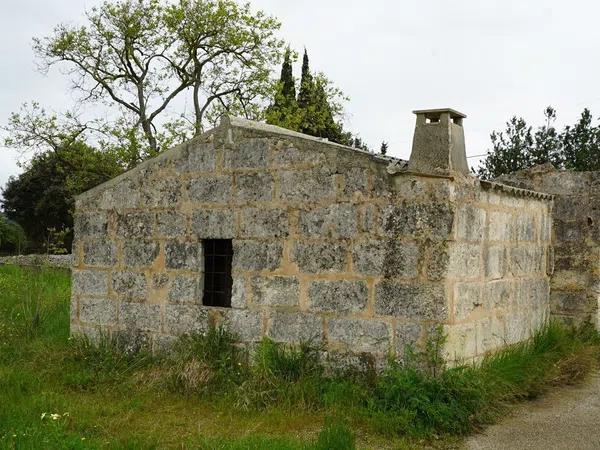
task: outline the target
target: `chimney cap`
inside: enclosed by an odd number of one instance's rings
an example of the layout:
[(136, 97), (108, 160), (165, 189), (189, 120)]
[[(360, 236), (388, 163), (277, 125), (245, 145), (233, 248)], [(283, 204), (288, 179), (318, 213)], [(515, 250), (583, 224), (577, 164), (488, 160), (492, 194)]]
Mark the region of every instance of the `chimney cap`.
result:
[(467, 117), (466, 115), (455, 110), (451, 108), (439, 108), (435, 109), (431, 109), (415, 110), (412, 112), (417, 115), (425, 115), (426, 118), (435, 118), (439, 117), (443, 113), (448, 113), (452, 119), (457, 118), (463, 119)]

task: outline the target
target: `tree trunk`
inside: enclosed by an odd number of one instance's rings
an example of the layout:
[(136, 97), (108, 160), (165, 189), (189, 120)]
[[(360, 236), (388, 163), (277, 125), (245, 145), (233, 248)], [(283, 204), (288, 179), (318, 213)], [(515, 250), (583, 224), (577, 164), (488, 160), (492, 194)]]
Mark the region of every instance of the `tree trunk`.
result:
[(196, 80), (194, 84), (193, 91), (193, 97), (195, 116), (195, 135), (201, 134), (202, 130), (202, 119), (203, 111), (200, 105), (199, 97), (201, 84), (199, 80)]

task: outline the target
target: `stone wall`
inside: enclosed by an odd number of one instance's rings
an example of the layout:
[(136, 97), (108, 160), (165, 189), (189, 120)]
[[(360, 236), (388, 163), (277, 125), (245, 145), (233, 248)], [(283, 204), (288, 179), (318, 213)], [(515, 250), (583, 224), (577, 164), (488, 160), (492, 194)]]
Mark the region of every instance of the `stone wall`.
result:
[[(509, 192), (489, 193), (474, 178), (415, 174), (404, 169), (388, 174), (389, 159), (284, 130), (238, 119), (225, 119), (220, 127), (166, 153), (79, 197), (76, 203), (71, 331), (95, 335), (99, 330), (126, 337), (134, 345), (149, 345), (158, 351), (181, 334), (205, 330), (211, 322), (229, 325), (248, 344), (267, 336), (280, 342), (297, 343), (308, 339), (323, 346), (326, 356), (368, 357), (380, 362), (389, 354), (401, 357), (407, 345), (421, 345), (435, 325), (445, 325), (450, 338), (447, 354), (451, 358), (473, 358), (500, 344), (524, 337), (544, 319), (545, 309), (536, 289), (544, 290), (545, 266), (541, 261), (546, 242), (543, 228), (548, 201)], [(202, 239), (234, 239), (232, 308), (202, 307), (203, 271)], [(492, 217), (500, 215), (511, 231), (504, 235)], [(518, 300), (503, 300), (502, 288), (521, 295)], [(526, 210), (532, 222), (520, 223)], [(508, 245), (502, 257), (497, 247)], [(508, 288), (497, 281), (506, 279)]]
[(456, 188), (456, 199), (457, 209), (453, 239), (451, 244), (447, 277), (450, 302), (453, 306), (450, 324), (446, 326), (448, 337), (447, 353), (450, 360), (470, 355), (478, 357), (507, 345), (524, 340), (545, 323), (549, 315), (548, 293), (549, 289), (548, 273), (551, 269), (551, 197), (500, 185), (471, 179), (471, 185), (464, 184)]
[(544, 165), (501, 177), (502, 182), (516, 186), (553, 194), (555, 198), (553, 215), (554, 223), (553, 243), (554, 253), (554, 273), (551, 279), (551, 311), (554, 316), (573, 323), (591, 320), (596, 326), (600, 326), (599, 314), (600, 286), (600, 172), (583, 172), (557, 171), (550, 165)]
[(7, 265), (28, 266), (39, 267), (44, 266), (60, 268), (70, 269), (72, 265), (72, 259), (71, 255), (53, 255), (34, 254), (30, 255), (24, 255), (0, 257), (0, 265)]

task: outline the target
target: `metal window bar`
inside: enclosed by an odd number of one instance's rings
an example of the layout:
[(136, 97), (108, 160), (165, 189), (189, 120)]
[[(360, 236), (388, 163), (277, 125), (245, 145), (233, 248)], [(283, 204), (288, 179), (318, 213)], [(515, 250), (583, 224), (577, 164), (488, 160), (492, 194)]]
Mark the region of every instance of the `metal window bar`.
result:
[(204, 259), (204, 284), (203, 305), (208, 306), (227, 307), (231, 307), (232, 281), (231, 269), (233, 252), (232, 247), (232, 240), (224, 239), (208, 239), (203, 241)]

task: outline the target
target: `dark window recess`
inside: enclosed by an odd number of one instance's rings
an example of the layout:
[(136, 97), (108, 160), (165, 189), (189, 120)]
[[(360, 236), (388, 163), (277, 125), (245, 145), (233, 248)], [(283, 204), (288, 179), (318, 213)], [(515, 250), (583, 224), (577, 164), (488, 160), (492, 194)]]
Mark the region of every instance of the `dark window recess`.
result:
[(204, 284), (203, 305), (208, 306), (231, 307), (232, 281), (231, 271), (233, 250), (232, 249), (232, 240), (222, 239), (209, 239), (203, 241), (204, 259)]

